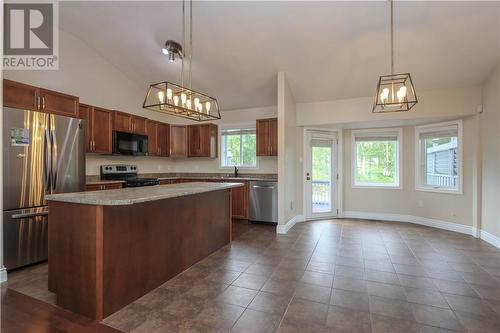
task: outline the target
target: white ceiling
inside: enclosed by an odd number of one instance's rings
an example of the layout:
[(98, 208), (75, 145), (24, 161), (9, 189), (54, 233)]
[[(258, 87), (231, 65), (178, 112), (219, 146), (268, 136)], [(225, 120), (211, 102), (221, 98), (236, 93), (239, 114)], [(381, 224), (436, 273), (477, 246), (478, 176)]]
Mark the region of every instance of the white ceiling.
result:
[[(373, 92), (378, 76), (389, 71), (389, 9), (387, 1), (351, 2), (221, 2), (194, 2), (193, 61), (193, 88), (218, 98), (222, 109), (232, 109), (276, 105), (276, 73), (285, 70), (296, 102), (305, 102), (368, 96)], [(500, 41), (500, 2), (408, 2), (395, 3), (396, 71), (412, 73), (417, 90), (426, 90), (470, 86), (482, 83), (499, 59)], [(179, 81), (180, 63), (170, 64), (160, 51), (162, 44), (168, 39), (181, 40), (181, 4), (173, 1), (76, 2), (60, 2), (60, 28), (81, 39), (138, 84), (146, 88), (147, 84), (160, 81)]]

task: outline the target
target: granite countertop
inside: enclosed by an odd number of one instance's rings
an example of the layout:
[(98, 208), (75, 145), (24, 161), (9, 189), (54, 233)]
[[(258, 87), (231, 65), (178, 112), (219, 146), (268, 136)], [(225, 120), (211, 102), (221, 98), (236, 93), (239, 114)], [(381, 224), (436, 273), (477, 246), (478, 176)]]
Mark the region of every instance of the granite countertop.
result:
[[(228, 181), (226, 180), (235, 181), (241, 180), (244, 181), (270, 181), (275, 182), (278, 180), (273, 178), (268, 178), (248, 176), (241, 176), (236, 177), (226, 176), (199, 176), (193, 175), (195, 176), (166, 176), (162, 177), (162, 176), (158, 177), (158, 180), (169, 180), (184, 179), (215, 180)], [(141, 178), (141, 176), (138, 177)]]
[[(175, 180), (180, 179), (209, 180), (234, 181), (277, 181), (277, 174), (241, 174), (237, 177), (232, 176), (231, 174), (217, 173), (146, 173), (144, 174), (139, 174), (137, 178), (156, 178), (159, 180)], [(99, 175), (93, 175), (91, 176), (87, 176), (86, 181), (87, 185), (96, 184), (117, 183), (118, 181), (101, 180)]]
[(87, 192), (68, 193), (47, 195), (45, 198), (49, 201), (56, 201), (72, 203), (109, 206), (118, 205), (128, 205), (146, 202), (191, 195), (195, 194), (227, 189), (243, 186), (241, 183), (219, 183), (197, 182), (190, 183), (185, 183), (166, 185), (128, 188)]

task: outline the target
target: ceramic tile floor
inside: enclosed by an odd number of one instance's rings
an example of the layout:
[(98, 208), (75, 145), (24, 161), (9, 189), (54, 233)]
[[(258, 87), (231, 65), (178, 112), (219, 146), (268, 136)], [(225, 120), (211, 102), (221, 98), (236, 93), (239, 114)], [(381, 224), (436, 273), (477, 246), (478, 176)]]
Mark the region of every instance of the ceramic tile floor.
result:
[(487, 243), (465, 235), (411, 224), (355, 220), (331, 220), (297, 224), (287, 235), (275, 235), (274, 228), (255, 225), (235, 227), (236, 236), (232, 244), (218, 251), (148, 294), (107, 318), (102, 322), (125, 332), (304, 332), (384, 332), (475, 332), (479, 333), (500, 332), (500, 251)]

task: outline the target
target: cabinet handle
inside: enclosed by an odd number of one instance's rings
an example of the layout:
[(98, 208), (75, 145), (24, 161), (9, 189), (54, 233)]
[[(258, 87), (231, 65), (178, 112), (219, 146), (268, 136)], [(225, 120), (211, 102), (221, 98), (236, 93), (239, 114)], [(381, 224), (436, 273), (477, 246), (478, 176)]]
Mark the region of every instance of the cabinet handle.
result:
[(42, 110), (45, 110), (45, 98), (43, 95), (42, 100)]
[(92, 140), (92, 151), (95, 151), (95, 141)]
[(41, 108), (41, 96), (37, 96), (37, 109), (40, 110)]

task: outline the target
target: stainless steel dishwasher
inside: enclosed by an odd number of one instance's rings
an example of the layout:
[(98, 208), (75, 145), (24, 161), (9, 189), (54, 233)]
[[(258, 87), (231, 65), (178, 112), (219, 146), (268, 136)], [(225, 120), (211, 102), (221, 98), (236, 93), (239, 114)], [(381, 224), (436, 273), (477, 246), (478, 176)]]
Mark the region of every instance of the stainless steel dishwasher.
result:
[(249, 220), (254, 221), (272, 223), (278, 223), (278, 189), (276, 181), (250, 181), (249, 200)]

